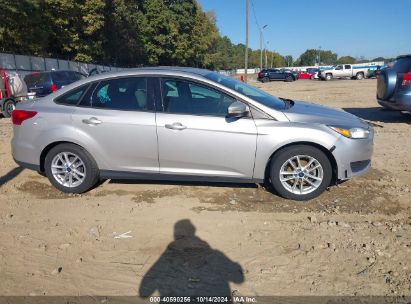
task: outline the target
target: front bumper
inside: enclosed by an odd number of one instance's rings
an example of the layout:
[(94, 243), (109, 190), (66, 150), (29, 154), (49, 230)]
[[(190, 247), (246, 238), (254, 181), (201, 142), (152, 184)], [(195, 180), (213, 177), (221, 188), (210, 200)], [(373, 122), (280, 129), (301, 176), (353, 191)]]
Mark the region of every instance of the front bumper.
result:
[(371, 166), (371, 159), (373, 151), (373, 145), (374, 131), (370, 126), (370, 134), (368, 138), (364, 139), (353, 139), (342, 137), (336, 142), (335, 147), (332, 153), (337, 163), (338, 170), (337, 174), (338, 180), (345, 180), (353, 177), (362, 175), (368, 172)]

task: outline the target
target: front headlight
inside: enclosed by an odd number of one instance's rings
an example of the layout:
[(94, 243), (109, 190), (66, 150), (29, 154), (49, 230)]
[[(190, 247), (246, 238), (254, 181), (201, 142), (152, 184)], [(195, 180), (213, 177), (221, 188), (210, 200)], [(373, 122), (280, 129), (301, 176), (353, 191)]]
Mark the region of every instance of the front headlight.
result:
[(348, 138), (357, 139), (361, 139), (368, 138), (370, 131), (362, 128), (348, 128), (332, 126), (328, 126), (332, 129), (338, 133)]

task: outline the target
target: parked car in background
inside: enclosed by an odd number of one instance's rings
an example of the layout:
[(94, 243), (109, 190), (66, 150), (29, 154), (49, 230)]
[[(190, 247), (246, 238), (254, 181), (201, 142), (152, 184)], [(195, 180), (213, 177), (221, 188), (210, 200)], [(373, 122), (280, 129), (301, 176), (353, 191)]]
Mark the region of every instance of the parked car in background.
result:
[(382, 69), (378, 75), (377, 88), (377, 99), (379, 104), (388, 109), (407, 111), (411, 111), (411, 54), (397, 57), (397, 58), (391, 67)]
[(298, 76), (300, 80), (301, 79), (313, 79), (314, 75), (310, 73), (306, 72), (300, 72)]
[(25, 76), (24, 79), (29, 93), (35, 93), (37, 97), (42, 97), (56, 91), (61, 88), (65, 86), (81, 79), (85, 78), (85, 75), (75, 71), (67, 70), (52, 70), (54, 71), (37, 72), (31, 73)]
[(330, 80), (334, 78), (348, 78), (360, 80), (364, 78), (368, 73), (368, 68), (356, 68), (356, 67), (349, 64), (344, 64), (342, 65), (338, 65), (334, 66), (330, 69), (321, 70), (319, 73), (319, 78), (322, 80)]
[(299, 77), (300, 72), (296, 70), (287, 69), (283, 69), (284, 72), (288, 72), (293, 74), (296, 81), (297, 79), (298, 81)]
[(312, 74), (311, 80), (312, 79), (318, 79), (318, 75), (320, 70), (319, 68), (308, 68), (306, 69), (307, 73)]
[(379, 75), (381, 71), (385, 66), (382, 67), (378, 65), (374, 68), (370, 68), (368, 73), (367, 78), (378, 78), (378, 74)]
[(61, 191), (69, 193), (81, 193), (90, 189), (102, 178), (173, 180), (249, 183), (264, 182), (271, 183), (277, 193), (286, 198), (297, 200), (307, 200), (317, 196), (333, 183), (363, 174), (369, 170), (373, 146), (373, 130), (371, 126), (354, 115), (320, 105), (275, 97), (250, 85), (208, 70), (175, 67), (171, 68), (151, 68), (131, 69), (123, 72), (99, 74), (77, 82), (41, 99), (18, 104), (12, 115), (14, 133), (12, 141), (12, 154), (17, 163), (24, 167), (44, 172), (52, 184)]
[(297, 80), (297, 76), (292, 73), (289, 71), (284, 70), (280, 69), (263, 69), (262, 71), (258, 73), (257, 81), (258, 80), (262, 82), (277, 81), (279, 81), (277, 80), (291, 82)]

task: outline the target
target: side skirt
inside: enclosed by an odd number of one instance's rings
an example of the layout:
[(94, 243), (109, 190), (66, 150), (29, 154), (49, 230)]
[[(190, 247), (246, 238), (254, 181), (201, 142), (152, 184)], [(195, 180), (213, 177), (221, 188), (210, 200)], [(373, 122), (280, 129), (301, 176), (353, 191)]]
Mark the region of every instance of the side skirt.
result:
[(110, 179), (143, 180), (173, 181), (201, 182), (213, 182), (236, 183), (261, 183), (265, 181), (262, 179), (251, 179), (230, 177), (212, 176), (205, 176), (183, 175), (166, 174), (156, 173), (148, 173), (130, 172), (116, 171), (104, 170), (100, 170), (100, 178)]

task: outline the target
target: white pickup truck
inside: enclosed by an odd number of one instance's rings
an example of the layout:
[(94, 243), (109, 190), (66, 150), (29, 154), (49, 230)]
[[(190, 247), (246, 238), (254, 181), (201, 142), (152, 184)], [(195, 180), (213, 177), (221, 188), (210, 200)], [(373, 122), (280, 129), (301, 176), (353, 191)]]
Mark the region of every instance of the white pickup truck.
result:
[(348, 78), (361, 80), (362, 79), (367, 75), (369, 68), (359, 67), (353, 66), (349, 64), (345, 64), (341, 65), (336, 65), (329, 69), (321, 70), (318, 75), (321, 80), (330, 80), (333, 78)]

